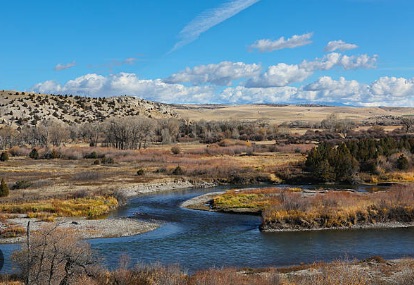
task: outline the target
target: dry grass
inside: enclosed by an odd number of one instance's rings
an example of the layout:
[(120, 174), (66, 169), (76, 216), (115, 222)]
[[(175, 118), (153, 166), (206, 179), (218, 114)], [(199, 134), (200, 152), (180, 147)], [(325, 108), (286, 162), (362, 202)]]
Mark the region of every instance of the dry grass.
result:
[(391, 115), (396, 116), (401, 116), (411, 113), (411, 108), (379, 108), (375, 107), (365, 108), (339, 107), (313, 107), (291, 106), (283, 106), (283, 107), (267, 105), (241, 105), (239, 106), (223, 106), (215, 108), (199, 106), (193, 106), (189, 108), (181, 109), (176, 109), (176, 112), (182, 117), (197, 121), (204, 120), (208, 121), (215, 120), (219, 121), (236, 120), (248, 121), (263, 120), (269, 121), (270, 123), (281, 124), (285, 122), (299, 120), (314, 123), (319, 122), (328, 116), (333, 113), (338, 114), (338, 118), (361, 121), (370, 117)]
[(378, 223), (388, 223), (393, 222), (410, 223), (414, 221), (414, 189), (410, 187), (404, 187), (398, 186), (382, 192), (366, 193), (361, 193), (346, 191), (331, 191), (309, 194), (305, 194), (294, 189), (271, 188), (243, 191), (232, 190), (213, 198), (213, 208), (217, 210), (229, 211), (242, 208), (247, 209), (253, 208), (262, 212), (263, 221), (262, 229), (267, 230), (335, 228), (350, 227), (357, 225), (374, 225)]
[(79, 198), (64, 200), (53, 199), (47, 200), (41, 200), (34, 202), (12, 203), (5, 203), (0, 205), (0, 209), (2, 213), (13, 213), (26, 214), (31, 218), (39, 218), (46, 221), (51, 216), (55, 217), (72, 216), (80, 217), (85, 216), (91, 218), (97, 217), (108, 213), (118, 206), (118, 201), (113, 197), (109, 197), (95, 196), (97, 197)]

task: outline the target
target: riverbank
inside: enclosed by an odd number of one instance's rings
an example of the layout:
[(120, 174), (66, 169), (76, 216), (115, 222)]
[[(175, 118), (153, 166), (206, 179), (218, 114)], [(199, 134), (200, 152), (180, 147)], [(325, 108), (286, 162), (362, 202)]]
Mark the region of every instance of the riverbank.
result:
[[(132, 236), (154, 230), (159, 227), (159, 224), (155, 222), (142, 221), (135, 219), (125, 218), (111, 219), (89, 220), (85, 218), (62, 217), (56, 219), (55, 223), (58, 223), (59, 228), (70, 229), (78, 232), (81, 237), (85, 239), (98, 238), (106, 238)], [(35, 232), (50, 222), (39, 221), (38, 219), (32, 218), (27, 218), (22, 216), (20, 217), (11, 219), (7, 221), (15, 226), (16, 226), (26, 229), (29, 221), (30, 221), (30, 230)], [(0, 243), (20, 243), (25, 242), (27, 236), (21, 235), (23, 236), (0, 239)]]
[(160, 192), (178, 190), (182, 189), (195, 188), (211, 188), (217, 186), (217, 184), (210, 182), (193, 180), (181, 179), (160, 179), (160, 181), (148, 183), (141, 183), (122, 188), (116, 191), (117, 195), (126, 198), (132, 198), (141, 195)]
[[(367, 216), (360, 212), (353, 213), (350, 211), (346, 212), (346, 216), (342, 217), (344, 209), (339, 207), (338, 201), (332, 199), (332, 195), (360, 195), (353, 191), (337, 191), (336, 194), (328, 191), (302, 191), (295, 188), (289, 190), (288, 194), (295, 194), (290, 202), (300, 203), (300, 199), (315, 199), (315, 195), (330, 195), (329, 202), (335, 205), (339, 211), (338, 215), (333, 221), (332, 211), (326, 211), (325, 216), (317, 216), (311, 213), (306, 216), (306, 210), (303, 215), (301, 209), (282, 211), (283, 216), (276, 215), (274, 219), (265, 219), (267, 213), (261, 213), (266, 208), (253, 207), (249, 207), (249, 203), (252, 205), (254, 200), (262, 199), (257, 196), (252, 196), (255, 190), (249, 189), (241, 189), (233, 191), (208, 193), (194, 198), (184, 202), (181, 206), (190, 209), (216, 212), (246, 214), (262, 214), (263, 220), (259, 228), (263, 232), (292, 232), (307, 231), (340, 230), (377, 229), (414, 227), (414, 221), (412, 221), (411, 209), (403, 205), (380, 209), (374, 205), (368, 206), (369, 211)], [(235, 197), (245, 198), (247, 194), (249, 201), (241, 203), (238, 199), (239, 205), (244, 203), (245, 207), (227, 207), (219, 208), (215, 203), (218, 197), (222, 197), (230, 192), (231, 197), (226, 199), (232, 199)], [(269, 190), (257, 190), (262, 192), (258, 195), (269, 195)], [(277, 195), (284, 195), (283, 199), (287, 200), (287, 193), (282, 192)], [(398, 196), (400, 196), (405, 192), (410, 190), (399, 190)], [(326, 201), (323, 207), (327, 208)], [(276, 195), (272, 192), (271, 196)], [(234, 203), (235, 199), (230, 202)]]
[[(99, 238), (105, 238), (129, 236), (140, 234), (154, 230), (160, 226), (155, 222), (142, 221), (135, 219), (126, 218), (114, 219), (88, 219), (85, 217), (56, 217), (53, 221), (63, 228), (69, 228), (78, 231), (83, 239)], [(184, 179), (164, 179), (160, 181), (148, 183), (141, 183), (129, 186), (115, 191), (116, 196), (124, 202), (128, 199), (142, 195), (161, 192), (192, 188), (207, 188), (217, 186), (213, 183), (198, 181), (191, 181)], [(29, 220), (31, 231), (36, 231), (49, 222), (36, 218), (30, 218), (25, 214), (14, 214), (7, 218), (0, 221), (0, 231), (9, 227), (13, 228), (13, 235), (20, 235), (18, 236), (0, 238), (0, 243), (19, 243), (24, 241), (26, 237), (25, 233)]]

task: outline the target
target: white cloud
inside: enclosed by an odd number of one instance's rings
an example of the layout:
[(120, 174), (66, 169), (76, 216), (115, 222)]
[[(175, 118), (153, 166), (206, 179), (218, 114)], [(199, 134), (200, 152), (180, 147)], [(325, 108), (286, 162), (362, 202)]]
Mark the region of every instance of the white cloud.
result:
[(294, 82), (300, 82), (304, 80), (309, 77), (312, 73), (312, 71), (308, 71), (305, 69), (297, 65), (289, 65), (284, 63), (280, 63), (269, 67), (266, 72), (247, 81), (245, 86), (249, 88), (254, 88), (258, 87), (262, 88), (275, 87), (279, 87), (286, 86)]
[(213, 27), (230, 18), (236, 15), (247, 8), (261, 0), (231, 0), (233, 1), (228, 1), (216, 8), (210, 9), (200, 14), (182, 29), (179, 34), (180, 41), (176, 43), (172, 50), (169, 52), (172, 52), (190, 43), (195, 40), (203, 33), (207, 31)]
[(241, 86), (228, 87), (223, 90), (216, 89), (211, 86), (196, 86), (188, 87), (181, 84), (168, 84), (159, 79), (149, 80), (139, 79), (134, 73), (120, 73), (107, 76), (88, 74), (79, 77), (62, 84), (51, 81), (40, 83), (33, 87), (33, 91), (44, 93), (84, 95), (96, 97), (126, 95), (136, 96), (150, 100), (168, 103), (229, 103), (234, 104), (257, 103), (299, 103), (297, 102), (344, 104), (359, 106), (406, 106), (414, 107), (414, 78), (409, 79), (392, 77), (382, 77), (370, 84), (361, 83), (354, 80), (347, 80), (341, 76), (337, 81), (327, 76), (321, 77), (312, 83), (301, 87), (286, 86), (263, 88), (255, 87), (249, 88)]
[(68, 94), (98, 97), (104, 97), (124, 95), (136, 96), (150, 100), (168, 103), (211, 103), (214, 96), (213, 89), (205, 86), (197, 87), (188, 87), (178, 84), (168, 84), (159, 79), (151, 80), (147, 80), (139, 79), (134, 73), (120, 73), (107, 76), (103, 76), (95, 74), (88, 74), (69, 81), (62, 85), (56, 82), (48, 81), (36, 84), (31, 90), (42, 93), (63, 94)]
[(309, 72), (313, 72), (317, 70), (328, 70), (339, 64), (342, 57), (342, 55), (338, 53), (331, 53), (320, 59), (318, 58), (312, 61), (308, 61), (304, 60), (299, 66), (301, 69), (305, 69)]
[(247, 64), (240, 62), (231, 62), (226, 61), (216, 64), (202, 65), (191, 68), (187, 68), (183, 71), (174, 74), (164, 80), (164, 82), (169, 83), (175, 83), (190, 82), (193, 84), (200, 84), (209, 83), (217, 85), (226, 86), (230, 85), (232, 81), (237, 79), (251, 77), (259, 74), (261, 69), (260, 65), (254, 64)]
[(60, 63), (55, 66), (54, 70), (56, 71), (60, 71), (68, 69), (73, 67), (77, 65), (76, 64), (75, 62), (71, 62), (71, 63), (64, 64), (60, 64)]
[(362, 54), (364, 55), (354, 56), (349, 56), (343, 55), (340, 61), (340, 65), (345, 69), (350, 70), (348, 69), (369, 68), (374, 68), (376, 65), (377, 59), (377, 55), (371, 56), (370, 56), (366, 54)]
[(372, 94), (377, 97), (386, 98), (390, 97), (397, 98), (405, 97), (409, 96), (414, 97), (414, 79), (410, 79), (391, 77), (382, 77), (377, 80), (371, 84), (370, 89)]
[(328, 42), (328, 43), (324, 50), (328, 52), (332, 52), (338, 50), (343, 51), (350, 50), (358, 48), (359, 47), (355, 44), (353, 44), (347, 43), (341, 40), (337, 40), (339, 41), (332, 41)]
[(251, 48), (249, 49), (257, 49), (261, 52), (271, 52), (277, 50), (288, 48), (294, 48), (310, 44), (313, 42), (309, 39), (312, 37), (313, 33), (306, 33), (308, 34), (299, 35), (295, 35), (290, 38), (286, 39), (284, 37), (280, 37), (279, 39), (273, 41), (269, 39), (262, 39), (257, 41), (249, 47)]
[(371, 56), (365, 54), (356, 56), (352, 56), (342, 55), (338, 53), (330, 53), (326, 55), (321, 59), (317, 59), (309, 62), (305, 60), (299, 66), (309, 71), (324, 70), (329, 70), (336, 66), (339, 66), (347, 70), (351, 69), (366, 68), (374, 68), (376, 64), (377, 60), (377, 55)]
[(338, 80), (334, 80), (329, 77), (322, 77), (313, 83), (303, 87), (298, 92), (295, 98), (315, 102), (323, 102), (340, 103), (358, 106), (401, 106), (414, 107), (414, 78), (410, 79), (390, 77), (382, 77), (370, 84), (366, 84), (360, 83), (354, 80), (348, 81), (342, 77)]
[(347, 81), (344, 77), (340, 77), (339, 80), (333, 80), (331, 77), (325, 76), (320, 78), (316, 81), (312, 83), (301, 88), (300, 92), (298, 92), (297, 97), (299, 99), (312, 100), (310, 101), (332, 102), (330, 103), (338, 102), (346, 104), (359, 104), (362, 95), (366, 95), (368, 87), (364, 84), (361, 84), (355, 80)]
[(294, 65), (290, 65), (283, 63), (268, 67), (267, 71), (248, 80), (245, 84), (246, 87), (264, 88), (273, 87), (280, 87), (288, 85), (295, 82), (302, 82), (316, 72), (321, 70), (324, 71), (332, 69), (337, 66), (346, 69), (370, 68), (374, 67), (378, 56), (358, 55), (360, 56), (348, 56), (337, 53), (330, 53), (320, 59), (316, 59), (312, 61), (303, 61), (302, 63)]
[(283, 87), (261, 88), (249, 88), (238, 86), (234, 88), (227, 88), (221, 92), (220, 96), (221, 102), (225, 103), (223, 102), (234, 104), (240, 104), (263, 103), (284, 103), (291, 102), (291, 97), (297, 93), (297, 88), (293, 87)]

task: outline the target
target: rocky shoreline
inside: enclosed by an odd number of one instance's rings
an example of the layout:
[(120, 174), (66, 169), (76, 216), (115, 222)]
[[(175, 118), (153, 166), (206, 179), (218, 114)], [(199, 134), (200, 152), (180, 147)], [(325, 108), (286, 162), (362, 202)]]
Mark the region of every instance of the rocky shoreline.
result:
[[(154, 230), (159, 227), (159, 224), (154, 222), (150, 222), (127, 218), (111, 219), (90, 220), (83, 218), (64, 217), (56, 219), (55, 223), (57, 223), (59, 228), (71, 229), (77, 231), (83, 239), (102, 238), (106, 238), (130, 236), (139, 234)], [(19, 217), (21, 218), (14, 218), (7, 221), (14, 225), (26, 228), (29, 221), (30, 221), (30, 231), (37, 231), (43, 226), (50, 223), (31, 218)], [(25, 242), (27, 236), (23, 235), (23, 236), (0, 239), (0, 243), (20, 243)]]
[(217, 184), (209, 182), (203, 181), (192, 181), (184, 179), (165, 179), (161, 181), (154, 183), (148, 183), (138, 184), (119, 189), (115, 192), (125, 198), (130, 198), (145, 194), (161, 192), (167, 191), (184, 189), (193, 188), (209, 188), (217, 186)]

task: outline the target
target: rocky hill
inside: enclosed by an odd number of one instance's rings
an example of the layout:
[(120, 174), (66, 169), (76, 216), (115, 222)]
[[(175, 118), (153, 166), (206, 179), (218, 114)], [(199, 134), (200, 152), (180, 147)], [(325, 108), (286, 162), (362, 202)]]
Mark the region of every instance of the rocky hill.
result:
[(67, 124), (76, 124), (88, 122), (101, 122), (114, 117), (141, 116), (152, 118), (179, 118), (177, 114), (169, 105), (153, 102), (138, 98), (128, 96), (124, 96), (105, 98), (96, 98), (67, 95), (58, 95), (38, 94), (31, 92), (24, 92), (0, 90), (0, 125), (5, 124), (16, 127), (27, 125), (37, 125), (40, 121), (54, 118), (54, 119)]

